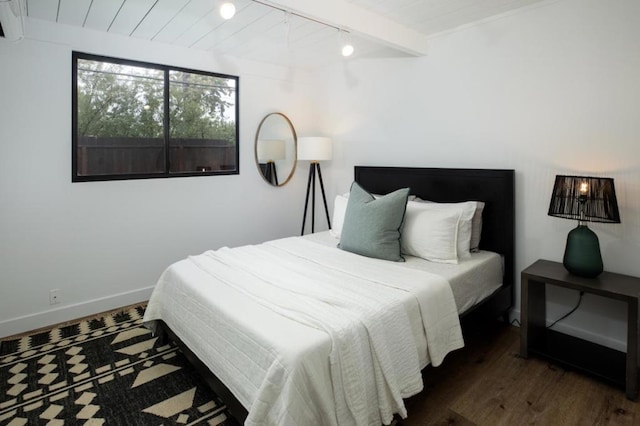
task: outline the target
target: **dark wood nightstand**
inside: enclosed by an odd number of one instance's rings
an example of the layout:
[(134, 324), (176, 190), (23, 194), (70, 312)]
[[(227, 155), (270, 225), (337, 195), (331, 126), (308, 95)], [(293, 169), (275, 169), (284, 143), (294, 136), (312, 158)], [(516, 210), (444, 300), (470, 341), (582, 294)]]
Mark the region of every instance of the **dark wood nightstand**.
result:
[[(560, 263), (544, 260), (539, 260), (521, 272), (521, 356), (527, 358), (530, 354), (542, 357), (570, 368), (584, 372), (624, 388), (628, 399), (635, 400), (638, 395), (638, 308), (640, 289), (640, 278), (608, 272), (604, 272), (596, 278), (584, 278), (571, 275)], [(545, 305), (546, 289), (545, 284), (572, 289), (599, 296), (623, 301), (628, 305), (627, 326), (627, 353), (622, 352), (555, 331), (546, 328), (546, 309)]]

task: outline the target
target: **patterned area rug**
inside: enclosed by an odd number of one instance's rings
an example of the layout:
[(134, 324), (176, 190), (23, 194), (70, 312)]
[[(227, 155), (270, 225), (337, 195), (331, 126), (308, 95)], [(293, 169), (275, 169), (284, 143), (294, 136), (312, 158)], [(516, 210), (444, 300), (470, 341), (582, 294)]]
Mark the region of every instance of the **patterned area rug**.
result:
[(144, 307), (135, 308), (14, 340), (0, 342), (0, 425), (170, 425), (227, 425), (233, 423), (223, 405), (173, 344), (162, 345), (141, 323)]

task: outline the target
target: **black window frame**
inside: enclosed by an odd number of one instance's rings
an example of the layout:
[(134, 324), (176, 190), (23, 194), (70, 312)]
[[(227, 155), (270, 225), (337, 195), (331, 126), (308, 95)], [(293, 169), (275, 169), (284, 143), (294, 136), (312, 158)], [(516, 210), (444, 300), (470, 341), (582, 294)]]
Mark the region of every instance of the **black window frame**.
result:
[[(119, 180), (167, 178), (224, 175), (238, 175), (240, 171), (240, 141), (239, 76), (225, 74), (147, 62), (72, 51), (72, 182), (106, 181)], [(165, 168), (163, 172), (153, 173), (82, 175), (78, 175), (78, 91), (77, 80), (79, 59), (107, 62), (111, 63), (162, 70), (164, 77), (164, 89), (163, 93), (164, 107), (163, 127), (165, 154)], [(235, 168), (231, 170), (212, 170), (181, 172), (170, 172), (170, 139), (169, 134), (170, 130), (169, 115), (169, 71), (174, 71), (197, 74), (220, 78), (235, 80), (235, 100), (234, 104), (235, 122)]]

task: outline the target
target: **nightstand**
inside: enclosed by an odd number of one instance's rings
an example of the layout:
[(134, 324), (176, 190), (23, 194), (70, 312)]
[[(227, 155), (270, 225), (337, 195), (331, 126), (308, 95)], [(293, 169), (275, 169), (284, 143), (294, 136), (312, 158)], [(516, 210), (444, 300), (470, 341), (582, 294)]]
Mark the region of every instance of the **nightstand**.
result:
[[(539, 260), (521, 272), (521, 356), (526, 358), (530, 355), (539, 356), (570, 368), (581, 371), (624, 388), (628, 399), (635, 400), (638, 395), (638, 308), (640, 289), (640, 278), (608, 272), (604, 272), (596, 278), (584, 278), (571, 275), (560, 263), (544, 260)], [(625, 302), (628, 308), (627, 323), (627, 352), (625, 353), (552, 330), (546, 328), (546, 309), (545, 305), (546, 285), (554, 285)]]

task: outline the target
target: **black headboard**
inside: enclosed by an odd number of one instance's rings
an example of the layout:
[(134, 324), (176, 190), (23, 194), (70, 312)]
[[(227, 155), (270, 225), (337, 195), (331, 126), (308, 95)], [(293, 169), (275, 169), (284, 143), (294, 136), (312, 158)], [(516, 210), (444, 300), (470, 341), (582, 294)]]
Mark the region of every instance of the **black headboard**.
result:
[(364, 188), (373, 193), (384, 194), (406, 187), (411, 188), (411, 193), (423, 199), (438, 202), (481, 201), (485, 202), (480, 248), (502, 254), (505, 262), (505, 281), (502, 285), (512, 285), (515, 279), (514, 268), (515, 201), (514, 196), (514, 170), (467, 169), (355, 166), (355, 180)]

